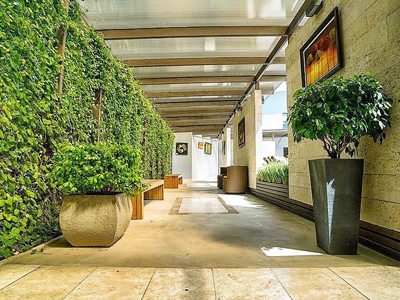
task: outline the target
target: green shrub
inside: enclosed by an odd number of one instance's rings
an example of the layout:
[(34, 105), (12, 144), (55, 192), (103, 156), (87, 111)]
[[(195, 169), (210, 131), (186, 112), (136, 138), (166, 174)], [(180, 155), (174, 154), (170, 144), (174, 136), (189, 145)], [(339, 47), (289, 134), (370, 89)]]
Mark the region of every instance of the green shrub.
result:
[(123, 192), (128, 194), (132, 194), (134, 189), (138, 189), (141, 179), (140, 155), (138, 150), (126, 145), (122, 146), (108, 145), (101, 142), (96, 144), (74, 146), (65, 146), (54, 156), (54, 167), (53, 171), (50, 175), (54, 180), (60, 191), (65, 195), (74, 194), (90, 194), (95, 193), (107, 194), (115, 192)]
[(266, 182), (283, 184), (288, 185), (289, 167), (287, 163), (288, 162), (280, 161), (274, 161), (267, 164), (265, 164), (259, 169), (258, 174), (257, 176), (258, 180)]
[(290, 109), (289, 122), (293, 130), (294, 141), (299, 142), (303, 139), (319, 140), (323, 141), (323, 147), (331, 158), (340, 158), (343, 151), (352, 156), (356, 153), (361, 137), (368, 136), (376, 142), (382, 143), (385, 137), (384, 128), (390, 126), (389, 117), (389, 110), (393, 102), (385, 93), (381, 84), (368, 74), (362, 75), (347, 79), (342, 77), (337, 77), (316, 82), (295, 92), (294, 97), (294, 104)]

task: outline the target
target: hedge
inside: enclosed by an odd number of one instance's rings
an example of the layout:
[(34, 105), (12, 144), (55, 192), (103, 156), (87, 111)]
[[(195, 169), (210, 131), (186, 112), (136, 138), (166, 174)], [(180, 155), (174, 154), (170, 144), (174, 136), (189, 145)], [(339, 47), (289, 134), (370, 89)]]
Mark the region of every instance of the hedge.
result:
[[(53, 155), (62, 144), (91, 144), (98, 141), (113, 145), (129, 145), (140, 151), (142, 159), (141, 166), (144, 178), (159, 178), (171, 171), (173, 134), (146, 97), (128, 67), (113, 56), (102, 38), (82, 22), (79, 4), (75, 0), (71, 0), (67, 14), (60, 0), (36, 0), (14, 1), (0, 0), (0, 259), (7, 257), (35, 246), (60, 234), (58, 215), (61, 202), (60, 192), (55, 186), (53, 180), (46, 176), (53, 168)], [(57, 93), (57, 83), (61, 58), (57, 52), (57, 31), (62, 26), (67, 27), (67, 38), (65, 54), (63, 90), (61, 100)], [(99, 127), (92, 113), (96, 91), (101, 91), (101, 121)]]

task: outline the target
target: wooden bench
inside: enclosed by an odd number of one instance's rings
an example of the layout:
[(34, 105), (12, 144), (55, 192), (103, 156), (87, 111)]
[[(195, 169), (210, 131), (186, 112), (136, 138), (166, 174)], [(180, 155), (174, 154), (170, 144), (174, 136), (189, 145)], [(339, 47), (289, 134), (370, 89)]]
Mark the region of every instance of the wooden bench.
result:
[(142, 183), (148, 185), (143, 191), (137, 192), (137, 196), (131, 197), (132, 205), (132, 220), (143, 219), (144, 213), (144, 200), (164, 200), (164, 180), (143, 180)]
[(170, 174), (164, 176), (164, 184), (165, 188), (178, 188), (179, 183), (180, 184), (183, 184), (183, 176), (180, 174)]

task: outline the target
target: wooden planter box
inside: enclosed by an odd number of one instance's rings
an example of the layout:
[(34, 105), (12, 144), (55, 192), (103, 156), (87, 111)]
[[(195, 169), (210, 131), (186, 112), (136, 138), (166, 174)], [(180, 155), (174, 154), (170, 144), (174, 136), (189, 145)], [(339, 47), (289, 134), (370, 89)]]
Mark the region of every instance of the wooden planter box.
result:
[(289, 193), (288, 185), (279, 184), (260, 181), (257, 181), (255, 191), (253, 188), (252, 193), (254, 194), (260, 198), (268, 201), (273, 203), (278, 202), (287, 202)]

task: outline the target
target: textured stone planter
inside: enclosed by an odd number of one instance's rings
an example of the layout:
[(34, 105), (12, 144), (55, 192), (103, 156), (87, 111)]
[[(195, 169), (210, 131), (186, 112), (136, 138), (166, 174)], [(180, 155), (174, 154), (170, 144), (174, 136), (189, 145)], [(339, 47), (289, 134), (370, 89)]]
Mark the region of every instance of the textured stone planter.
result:
[(363, 169), (363, 159), (330, 159), (309, 160), (309, 164), (316, 231), (317, 245), (329, 254), (340, 255), (352, 255), (357, 254), (361, 200)]
[(69, 243), (74, 246), (110, 246), (120, 239), (126, 230), (130, 222), (132, 211), (132, 204), (128, 195), (120, 193), (112, 195), (72, 195), (64, 197), (60, 213), (60, 226), (64, 236)]

